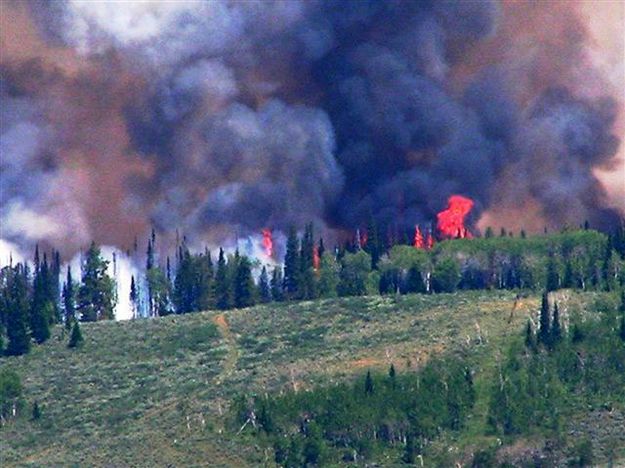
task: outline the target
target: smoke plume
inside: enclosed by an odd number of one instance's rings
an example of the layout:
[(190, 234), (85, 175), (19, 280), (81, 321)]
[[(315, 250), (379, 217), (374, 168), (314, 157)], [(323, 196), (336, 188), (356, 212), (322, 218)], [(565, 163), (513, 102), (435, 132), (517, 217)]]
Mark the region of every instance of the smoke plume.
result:
[[(613, 198), (596, 174), (621, 170), (616, 157), (623, 125), (621, 96), (614, 92), (614, 80), (596, 60), (583, 3), (515, 1), (279, 1), (81, 2), (30, 1), (2, 2), (0, 42), (1, 157), (0, 216), (3, 244), (28, 248), (37, 241), (59, 248), (68, 258), (91, 241), (126, 249), (153, 226), (167, 239), (182, 231), (192, 243), (216, 245), (271, 229), (284, 232), (290, 225), (301, 226), (310, 220), (330, 234), (365, 226), (372, 215), (379, 224), (404, 229), (432, 221), (453, 193), (475, 200), (473, 224), (481, 217), (505, 226), (523, 218), (527, 230), (589, 221), (594, 227), (607, 228), (617, 219)], [(615, 21), (624, 21), (620, 9)]]

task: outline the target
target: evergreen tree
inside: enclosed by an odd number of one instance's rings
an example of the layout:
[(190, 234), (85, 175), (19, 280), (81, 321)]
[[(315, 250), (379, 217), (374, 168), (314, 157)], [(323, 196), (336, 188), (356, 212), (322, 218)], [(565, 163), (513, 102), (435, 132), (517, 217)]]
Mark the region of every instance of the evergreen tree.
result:
[(548, 299), (548, 293), (546, 290), (543, 294), (542, 298), (540, 314), (540, 329), (538, 335), (538, 341), (544, 345), (549, 345), (550, 341), (550, 313)]
[(214, 298), (213, 294), (214, 290), (213, 284), (214, 280), (214, 274), (212, 258), (210, 251), (206, 248), (204, 254), (195, 258), (194, 262), (196, 273), (195, 295), (197, 296), (195, 310), (208, 310), (214, 306)]
[(525, 345), (528, 349), (533, 350), (535, 349), (536, 345), (536, 339), (532, 325), (530, 320), (528, 320), (527, 323), (526, 327), (525, 340)]
[(299, 289), (299, 281), (300, 265), (298, 239), (297, 234), (294, 227), (291, 227), (288, 234), (286, 248), (284, 274), (284, 278), (283, 282), (284, 286), (284, 290), (287, 298), (291, 299), (296, 297)]
[(490, 226), (486, 228), (485, 233), (485, 238), (490, 238), (494, 237), (494, 233), (492, 227), (490, 227)]
[(48, 281), (49, 283), (49, 274), (47, 260), (45, 253), (44, 254), (43, 261), (35, 272), (33, 283), (33, 293), (30, 311), (30, 325), (31, 335), (37, 343), (44, 343), (50, 336), (49, 325), (53, 318), (52, 316), (54, 311), (49, 294)]
[(559, 287), (559, 280), (556, 262), (554, 253), (550, 253), (548, 261), (547, 266), (546, 289), (548, 292), (557, 290)]
[(215, 299), (217, 308), (223, 310), (228, 309), (231, 305), (231, 299), (230, 282), (228, 276), (228, 270), (224, 252), (220, 247), (215, 280)]
[(40, 419), (41, 417), (41, 410), (36, 400), (33, 405), (32, 414), (32, 420), (35, 421)]
[(138, 302), (139, 300), (138, 292), (136, 284), (134, 275), (131, 276), (131, 281), (129, 297), (130, 302), (132, 310), (132, 319), (137, 318), (138, 314), (139, 306)]
[(299, 256), (300, 265), (297, 295), (298, 299), (312, 299), (316, 297), (314, 269), (314, 250), (313, 227), (312, 223), (308, 223), (305, 228), (304, 234), (301, 240)]
[(367, 371), (366, 377), (365, 380), (365, 387), (364, 385), (365, 394), (370, 395), (372, 395), (374, 391), (374, 387), (372, 377), (370, 371)]
[(7, 334), (8, 342), (6, 352), (7, 355), (20, 355), (28, 353), (30, 349), (30, 341), (27, 328), (27, 319), (29, 307), (28, 290), (28, 277), (26, 268), (22, 264), (18, 264), (14, 267), (9, 267), (7, 273), (6, 282), (3, 289), (6, 293), (3, 296), (3, 305), (6, 311), (7, 323)]
[(412, 434), (408, 434), (406, 438), (406, 443), (403, 456), (402, 455), (402, 460), (406, 463), (411, 465), (415, 463), (417, 453), (415, 445), (414, 437)]
[(392, 363), (389, 370), (389, 377), (393, 380), (394, 380), (396, 375), (396, 371), (394, 366)]
[(562, 333), (559, 316), (559, 312), (557, 303), (554, 303), (553, 318), (551, 330), (550, 343), (552, 347), (556, 345), (560, 342), (562, 337)]
[(75, 298), (76, 300), (75, 284), (73, 280), (71, 270), (71, 266), (68, 266), (67, 276), (66, 281), (63, 288), (63, 300), (65, 316), (65, 327), (69, 330), (73, 321), (75, 320), (76, 309), (76, 305)]
[(248, 307), (254, 304), (254, 284), (251, 272), (251, 266), (248, 258), (244, 256), (239, 259), (236, 274), (234, 285), (234, 301), (235, 307), (239, 308)]
[(174, 281), (173, 302), (177, 313), (180, 314), (191, 312), (194, 310), (195, 298), (194, 283), (195, 285), (195, 271), (192, 257), (186, 246), (180, 246), (178, 253), (178, 264)]
[(108, 262), (101, 257), (100, 249), (93, 242), (86, 254), (86, 258), (83, 267), (82, 283), (78, 291), (78, 299), (77, 310), (80, 314), (81, 321), (92, 321), (108, 319), (114, 319), (114, 309), (116, 302), (114, 282), (107, 273)]
[(81, 346), (83, 342), (83, 338), (78, 321), (74, 321), (68, 345), (69, 348), (75, 348)]
[(276, 265), (272, 272), (271, 284), (270, 285), (271, 291), (271, 295), (274, 301), (281, 301), (284, 299), (283, 288), (283, 284), (282, 267)]
[(268, 278), (267, 270), (265, 266), (263, 266), (261, 272), (259, 279), (259, 292), (260, 302), (266, 303), (271, 301), (271, 290), (269, 282), (269, 276)]

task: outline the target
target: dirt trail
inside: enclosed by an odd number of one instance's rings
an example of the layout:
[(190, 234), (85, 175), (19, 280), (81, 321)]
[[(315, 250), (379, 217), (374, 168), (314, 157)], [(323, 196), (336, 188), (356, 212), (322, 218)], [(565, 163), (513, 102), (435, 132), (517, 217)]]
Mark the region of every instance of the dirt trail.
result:
[(215, 383), (219, 385), (230, 375), (234, 372), (239, 356), (239, 352), (236, 341), (231, 332), (230, 327), (226, 319), (225, 314), (222, 313), (217, 315), (213, 318), (213, 322), (217, 325), (227, 347), (227, 353), (223, 365), (223, 371), (215, 378)]

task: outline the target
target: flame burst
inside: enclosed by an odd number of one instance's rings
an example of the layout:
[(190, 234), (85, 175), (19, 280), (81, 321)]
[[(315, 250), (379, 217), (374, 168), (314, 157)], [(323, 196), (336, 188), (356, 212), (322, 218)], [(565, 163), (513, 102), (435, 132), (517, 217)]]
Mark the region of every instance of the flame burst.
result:
[(448, 208), (437, 214), (437, 227), (439, 232), (442, 237), (451, 239), (456, 238), (472, 238), (471, 234), (464, 224), (465, 217), (469, 214), (474, 204), (473, 200), (459, 195), (451, 195), (448, 200)]
[(262, 237), (263, 235), (262, 244), (265, 251), (265, 255), (269, 258), (273, 258), (273, 244), (272, 233), (270, 229), (262, 229)]
[(413, 244), (415, 248), (419, 249), (423, 249), (425, 248), (423, 235), (418, 225), (415, 227), (415, 231)]

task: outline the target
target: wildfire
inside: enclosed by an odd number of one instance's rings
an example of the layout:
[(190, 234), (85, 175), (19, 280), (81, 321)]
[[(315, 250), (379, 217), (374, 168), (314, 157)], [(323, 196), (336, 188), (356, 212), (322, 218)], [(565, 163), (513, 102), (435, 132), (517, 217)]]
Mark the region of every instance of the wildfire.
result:
[(451, 195), (448, 200), (448, 208), (437, 214), (437, 228), (442, 237), (447, 238), (472, 238), (471, 234), (464, 224), (465, 218), (471, 210), (474, 204), (471, 199), (458, 195)]
[(263, 235), (262, 243), (265, 253), (268, 258), (272, 258), (273, 254), (273, 244), (272, 233), (270, 229), (262, 229), (262, 237)]
[(415, 227), (415, 231), (413, 244), (415, 248), (419, 249), (423, 249), (425, 248), (423, 235), (418, 225)]
[(319, 248), (316, 244), (313, 248), (313, 269), (317, 272), (320, 268), (320, 261)]

